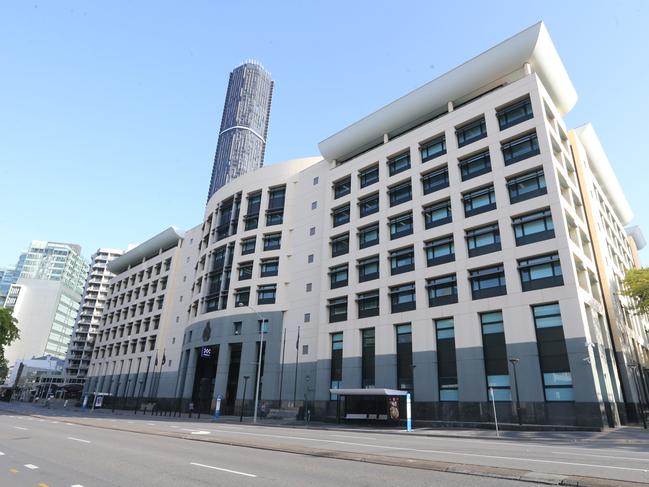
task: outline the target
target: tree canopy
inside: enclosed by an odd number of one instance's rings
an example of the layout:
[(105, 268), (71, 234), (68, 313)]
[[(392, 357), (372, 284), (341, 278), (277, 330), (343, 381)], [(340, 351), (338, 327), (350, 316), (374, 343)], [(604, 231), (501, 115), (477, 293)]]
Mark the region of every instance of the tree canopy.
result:
[(629, 269), (626, 274), (623, 283), (623, 287), (622, 294), (631, 298), (634, 304), (635, 311), (639, 314), (649, 314), (649, 268), (642, 268), (638, 269)]
[(4, 348), (19, 338), (18, 320), (14, 317), (8, 309), (4, 308), (0, 308), (0, 379), (4, 379), (8, 370), (8, 365), (4, 356)]

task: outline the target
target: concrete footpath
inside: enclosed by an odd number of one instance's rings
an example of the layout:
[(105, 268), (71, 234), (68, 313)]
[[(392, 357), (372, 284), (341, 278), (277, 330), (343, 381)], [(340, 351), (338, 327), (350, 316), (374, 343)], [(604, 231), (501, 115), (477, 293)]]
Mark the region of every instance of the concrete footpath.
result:
[[(583, 469), (576, 474), (549, 469), (514, 468), (510, 466), (452, 462), (425, 458), (418, 453), (433, 451), (422, 449), (421, 442), (428, 438), (446, 438), (456, 440), (467, 439), (467, 445), (476, 439), (486, 443), (486, 449), (498, 453), (506, 449), (517, 449), (526, 452), (526, 446), (536, 444), (565, 449), (568, 444), (572, 449), (582, 448), (588, 451), (599, 449), (602, 454), (623, 449), (644, 455), (649, 453), (649, 433), (640, 428), (629, 427), (599, 432), (535, 431), (502, 431), (497, 438), (495, 431), (482, 429), (418, 428), (407, 434), (398, 428), (368, 427), (323, 423), (263, 419), (253, 426), (251, 418), (244, 418), (243, 425), (237, 417), (222, 417), (217, 420), (211, 417), (189, 417), (157, 416), (126, 411), (94, 410), (47, 408), (42, 405), (19, 403), (0, 403), (0, 410), (7, 414), (27, 415), (33, 417), (60, 421), (90, 427), (241, 447), (382, 465), (404, 467), (435, 471), (466, 474), (554, 485), (583, 486), (649, 486), (649, 470), (611, 466), (606, 468), (644, 472), (648, 474), (638, 474), (633, 480), (583, 475), (597, 469)], [(394, 442), (403, 442), (386, 448), (391, 454), (381, 454), (365, 451), (346, 451), (342, 441), (314, 440), (340, 444), (327, 447), (327, 443), (320, 443), (317, 448), (301, 444), (289, 443), (289, 439), (311, 439), (302, 435), (328, 434), (327, 432), (354, 434), (359, 439), (374, 440), (378, 434)], [(214, 425), (247, 426), (248, 430), (237, 436), (220, 435), (221, 431), (208, 431)], [(530, 453), (530, 462), (561, 463), (535, 457)], [(279, 434), (281, 430), (290, 429), (296, 433)], [(406, 441), (420, 441), (418, 445), (405, 444)], [(563, 462), (567, 465), (586, 465), (581, 463)], [(348, 445), (367, 445), (349, 441)], [(495, 456), (492, 458), (512, 458), (507, 456)], [(458, 450), (464, 450), (461, 440)], [(583, 453), (591, 457), (604, 456)], [(476, 453), (474, 457), (487, 457)], [(645, 466), (649, 468), (649, 457)]]

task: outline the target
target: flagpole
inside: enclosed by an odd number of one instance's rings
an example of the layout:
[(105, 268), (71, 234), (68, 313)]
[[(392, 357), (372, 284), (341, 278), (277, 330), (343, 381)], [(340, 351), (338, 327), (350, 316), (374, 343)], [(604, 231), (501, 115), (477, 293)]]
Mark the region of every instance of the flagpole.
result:
[(279, 394), (279, 408), (282, 409), (282, 399), (283, 381), (283, 377), (285, 358), (286, 333), (286, 329), (284, 327), (283, 334), (283, 345), (281, 363), (280, 373)]
[(298, 326), (297, 340), (296, 345), (296, 356), (295, 371), (294, 384), (294, 388), (293, 407), (295, 407), (297, 395), (297, 380), (298, 374), (299, 356), (299, 352), (300, 330), (300, 326)]
[(148, 362), (143, 384), (140, 389), (139, 397), (136, 401), (136, 412), (139, 403), (142, 398), (143, 397), (147, 382), (148, 378), (148, 375), (151, 363), (151, 357), (149, 357), (149, 361)]

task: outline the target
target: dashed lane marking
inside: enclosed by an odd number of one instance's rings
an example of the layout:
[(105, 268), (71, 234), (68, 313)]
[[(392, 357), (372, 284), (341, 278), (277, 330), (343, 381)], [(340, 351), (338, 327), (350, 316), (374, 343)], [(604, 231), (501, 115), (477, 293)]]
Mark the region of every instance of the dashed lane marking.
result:
[(198, 463), (190, 462), (190, 464), (196, 466), (211, 469), (225, 472), (244, 476), (256, 478), (258, 476), (253, 474), (223, 468), (212, 466), (207, 465)]
[(77, 438), (73, 437), (67, 437), (68, 440), (70, 440), (85, 443), (91, 443), (91, 441)]
[(20, 427), (18, 426), (13, 427), (16, 429), (23, 430), (28, 430), (28, 428)]
[(31, 464), (25, 464), (24, 466), (29, 469), (32, 470), (38, 469), (39, 467), (35, 465)]

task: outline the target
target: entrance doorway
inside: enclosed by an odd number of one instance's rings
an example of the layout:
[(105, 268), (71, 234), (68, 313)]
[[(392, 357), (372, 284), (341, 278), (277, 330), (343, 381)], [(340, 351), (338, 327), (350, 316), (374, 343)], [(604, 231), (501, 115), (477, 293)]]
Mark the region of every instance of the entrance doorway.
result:
[(195, 410), (208, 415), (211, 411), (211, 403), (214, 392), (215, 380), (217, 368), (219, 349), (218, 345), (207, 347), (199, 347), (192, 396), (192, 400), (195, 406)]
[(227, 381), (225, 400), (223, 406), (223, 414), (230, 415), (234, 414), (239, 379), (242, 345), (241, 343), (233, 343), (229, 345), (230, 351), (230, 360)]

